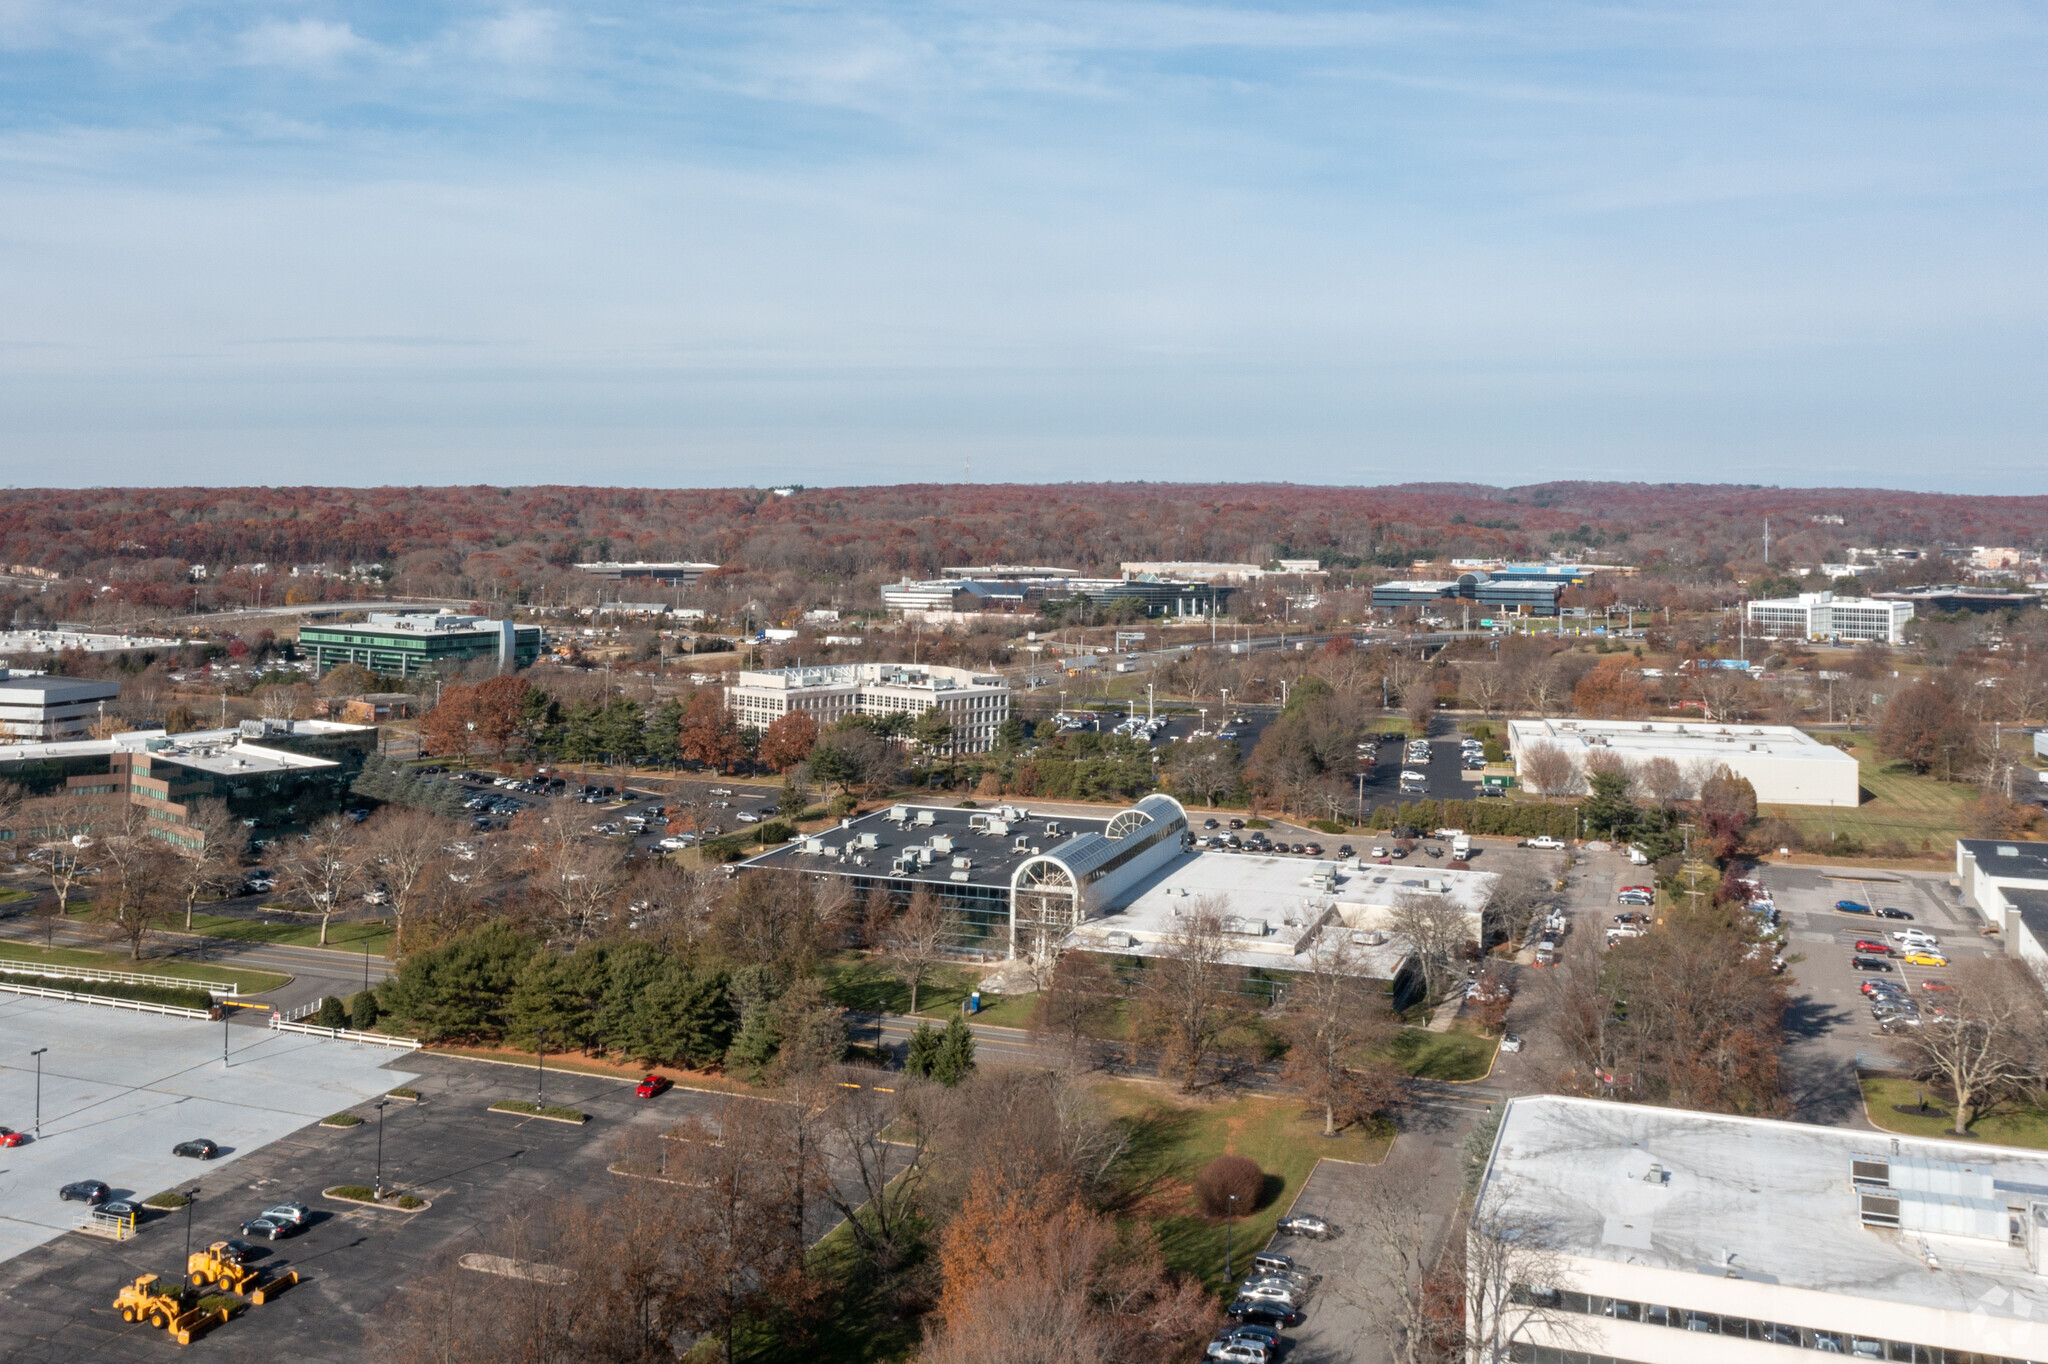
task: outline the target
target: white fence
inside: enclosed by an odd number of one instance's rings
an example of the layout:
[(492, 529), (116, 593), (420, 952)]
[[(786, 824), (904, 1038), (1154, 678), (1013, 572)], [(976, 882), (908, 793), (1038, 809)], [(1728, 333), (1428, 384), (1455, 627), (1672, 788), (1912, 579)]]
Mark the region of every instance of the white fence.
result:
[(90, 1004), (175, 1017), (206, 1020), (210, 1017), (208, 1011), (141, 1001), (130, 1000), (0, 982), (0, 992)]
[(337, 1028), (330, 1028), (287, 1020), (280, 1015), (273, 1014), (269, 1025), (271, 1030), (301, 1034), (362, 1043), (389, 1046), (409, 1051), (420, 1049), (423, 1044), (417, 1040)]
[(93, 968), (67, 967), (35, 962), (22, 962), (0, 959), (0, 975), (35, 975), (50, 978), (65, 978), (185, 988), (202, 989), (216, 996), (238, 994), (240, 988), (235, 984)]
[(311, 1003), (287, 1010), (278, 1011), (273, 1017), (288, 1023), (296, 1022), (316, 1014), (325, 1002), (325, 996), (314, 999)]

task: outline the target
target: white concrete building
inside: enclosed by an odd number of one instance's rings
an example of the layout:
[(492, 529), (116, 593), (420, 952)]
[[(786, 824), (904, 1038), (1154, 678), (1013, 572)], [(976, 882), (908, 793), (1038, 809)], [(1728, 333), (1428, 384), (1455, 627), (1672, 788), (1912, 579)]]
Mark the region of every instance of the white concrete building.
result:
[(16, 674), (0, 667), (0, 743), (39, 743), (87, 738), (92, 723), (103, 714), (105, 704), (119, 697), (119, 682), (61, 678), (34, 673)]
[(1475, 1235), (1467, 1319), (1493, 1357), (1528, 1364), (1795, 1364), (1798, 1350), (1890, 1364), (1985, 1364), (2048, 1359), (2048, 1153), (1896, 1136), (1877, 1132), (1547, 1095), (1516, 1098), (1507, 1107), (1481, 1184), (1475, 1225), (1505, 1234)]
[(1010, 687), (1004, 676), (933, 665), (862, 663), (767, 670), (742, 670), (726, 693), (726, 705), (740, 725), (764, 729), (790, 711), (808, 713), (823, 729), (851, 714), (918, 714), (936, 707), (946, 714), (953, 728), (948, 754), (982, 753), (994, 747), (998, 729), (1010, 716)]
[(1829, 590), (1787, 598), (1748, 601), (1745, 608), (1749, 630), (1762, 636), (1814, 640), (1853, 641), (1875, 640), (1894, 645), (1903, 643), (1906, 623), (1915, 615), (1911, 602), (1865, 598), (1839, 598)]
[(2021, 960), (2048, 987), (2048, 843), (1993, 840), (1959, 839), (1956, 845), (1956, 882), (1964, 904), (1978, 912), (1988, 927), (1996, 928), (2006, 953)]
[(1583, 776), (1588, 758), (1595, 751), (1614, 753), (1632, 766), (1660, 757), (1669, 758), (1691, 776), (1722, 763), (1752, 784), (1760, 804), (1807, 805), (1854, 807), (1860, 803), (1859, 766), (1853, 755), (1818, 741), (1794, 727), (1694, 722), (1521, 719), (1507, 722), (1519, 785), (1526, 785), (1530, 750), (1545, 743), (1564, 751)]

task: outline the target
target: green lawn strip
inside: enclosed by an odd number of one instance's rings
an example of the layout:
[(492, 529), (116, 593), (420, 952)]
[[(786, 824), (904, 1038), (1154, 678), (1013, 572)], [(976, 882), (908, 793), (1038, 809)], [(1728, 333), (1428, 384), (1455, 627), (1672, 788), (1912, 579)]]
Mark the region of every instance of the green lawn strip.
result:
[(1386, 1056), (1413, 1077), (1441, 1081), (1467, 1081), (1480, 1079), (1490, 1071), (1499, 1041), (1458, 1027), (1444, 1033), (1434, 1033), (1418, 1027), (1404, 1027), (1398, 1031), (1386, 1049)]
[(383, 920), (337, 922), (330, 924), (327, 944), (319, 943), (319, 924), (285, 923), (265, 923), (255, 920), (197, 913), (193, 920), (193, 931), (202, 935), (232, 940), (309, 947), (326, 947), (333, 950), (361, 954), (367, 946), (372, 955), (388, 954), (391, 938), (390, 924)]
[(1859, 763), (1859, 781), (1870, 798), (1853, 810), (1827, 810), (1795, 806), (1764, 806), (1759, 814), (1788, 820), (1811, 842), (1826, 842), (1836, 833), (1846, 833), (1868, 844), (1896, 838), (1904, 842), (1913, 855), (1926, 855), (1925, 841), (1936, 855), (1944, 855), (1964, 829), (1964, 810), (1974, 797), (1976, 789), (1967, 783), (1944, 782), (1931, 775), (1914, 774), (1908, 765), (1885, 760), (1876, 755), (1873, 737), (1868, 733), (1845, 734), (1825, 732), (1817, 736), (1826, 744), (1843, 739)]
[(81, 967), (234, 984), (246, 995), (275, 989), (290, 982), (291, 976), (282, 973), (226, 967), (161, 958), (150, 958), (136, 963), (121, 955), (76, 948), (43, 948), (15, 942), (0, 942), (0, 962), (11, 961), (33, 963), (39, 965)]
[[(1989, 1144), (2048, 1149), (2048, 1109), (2001, 1105), (1972, 1122), (1970, 1138), (1956, 1138), (1952, 1130), (1952, 1106), (1928, 1087), (1912, 1080), (1894, 1077), (1866, 1076), (1861, 1081), (1868, 1116), (1878, 1128), (1905, 1135), (1956, 1140), (1962, 1145)], [(1941, 1113), (1898, 1112), (1897, 1104), (1913, 1109), (1924, 1096), (1930, 1107)]]
[[(1330, 1140), (1321, 1136), (1321, 1114), (1308, 1112), (1298, 1102), (1250, 1095), (1230, 1102), (1182, 1106), (1153, 1086), (1118, 1081), (1097, 1087), (1106, 1106), (1128, 1125), (1133, 1140), (1124, 1167), (1134, 1183), (1133, 1213), (1150, 1221), (1169, 1265), (1202, 1279), (1212, 1291), (1225, 1292), (1230, 1286), (1222, 1274), (1226, 1232), (1232, 1239), (1240, 1275), (1246, 1254), (1265, 1245), (1278, 1221), (1322, 1157), (1373, 1164), (1383, 1159), (1392, 1142), (1392, 1130), (1351, 1129)], [(1238, 1154), (1256, 1160), (1268, 1177), (1259, 1205), (1227, 1228), (1223, 1221), (1210, 1222), (1193, 1204), (1192, 1187), (1203, 1166), (1221, 1154)]]
[(35, 892), (31, 892), (8, 888), (0, 888), (0, 904), (12, 903), (17, 900), (31, 898)]

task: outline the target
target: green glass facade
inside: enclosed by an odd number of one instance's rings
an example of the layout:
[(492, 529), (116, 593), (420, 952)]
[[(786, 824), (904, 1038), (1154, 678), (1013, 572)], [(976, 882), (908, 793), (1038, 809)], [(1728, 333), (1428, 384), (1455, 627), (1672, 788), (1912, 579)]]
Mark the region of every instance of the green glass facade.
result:
[[(383, 675), (408, 676), (446, 664), (458, 666), (476, 659), (495, 659), (499, 651), (498, 629), (479, 630), (415, 631), (359, 623), (335, 625), (305, 625), (299, 630), (299, 648), (311, 657), (322, 674), (339, 664), (354, 662)], [(515, 661), (517, 668), (529, 667), (539, 659), (543, 633), (538, 626), (515, 627)]]

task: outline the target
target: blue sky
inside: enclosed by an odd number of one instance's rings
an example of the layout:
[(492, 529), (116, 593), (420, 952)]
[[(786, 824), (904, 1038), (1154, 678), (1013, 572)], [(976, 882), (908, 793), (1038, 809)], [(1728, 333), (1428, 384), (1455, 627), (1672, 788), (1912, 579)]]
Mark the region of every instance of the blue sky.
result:
[(1443, 3), (1370, 7), (1143, 3), (665, 3), (534, 7), (0, 0), (0, 483), (556, 482), (664, 485), (1128, 478), (1340, 482), (1634, 478), (2048, 492), (2047, 13), (2040, 5)]

